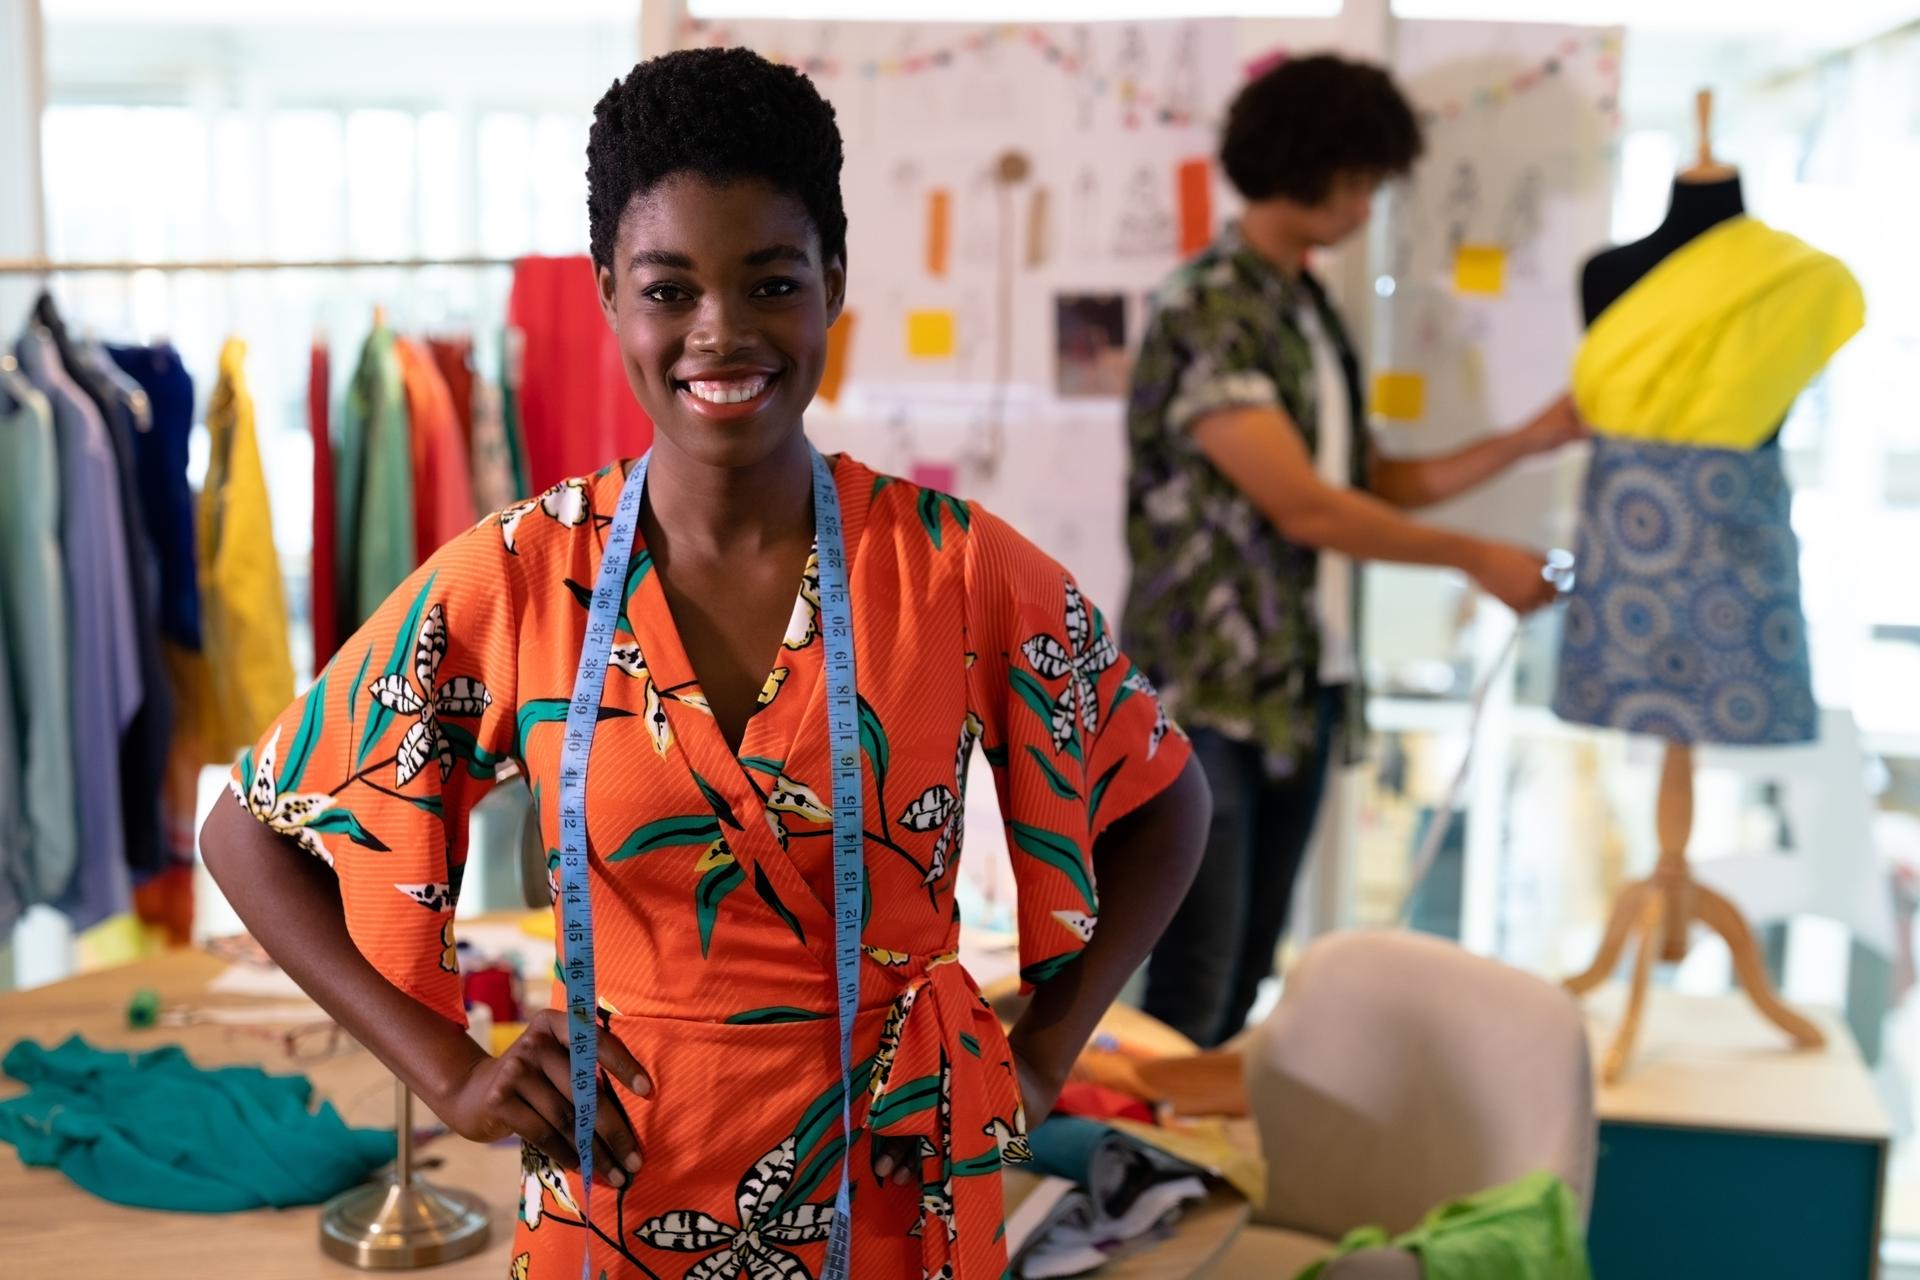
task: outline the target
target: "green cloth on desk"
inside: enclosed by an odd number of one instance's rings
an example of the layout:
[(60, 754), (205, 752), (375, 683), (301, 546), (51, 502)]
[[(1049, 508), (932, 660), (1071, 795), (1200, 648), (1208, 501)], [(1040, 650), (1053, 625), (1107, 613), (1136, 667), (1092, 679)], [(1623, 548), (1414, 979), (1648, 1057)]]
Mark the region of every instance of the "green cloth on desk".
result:
[(27, 1093), (0, 1101), (0, 1141), (12, 1143), (27, 1166), (56, 1167), (86, 1191), (109, 1201), (141, 1208), (194, 1212), (226, 1212), (316, 1204), (361, 1182), (396, 1155), (391, 1131), (348, 1128), (330, 1104), (308, 1111), (313, 1088), (303, 1075), (273, 1076), (253, 1067), (198, 1069), (176, 1045), (136, 1054), (98, 1050), (76, 1035), (52, 1050), (28, 1039), (15, 1044), (0, 1063), (0, 1070), (29, 1087)]
[(1394, 1248), (1410, 1251), (1420, 1258), (1423, 1280), (1591, 1280), (1577, 1203), (1567, 1184), (1549, 1173), (1536, 1173), (1504, 1185), (1439, 1207), (1411, 1232), (1391, 1242), (1381, 1227), (1364, 1228), (1349, 1234), (1332, 1256), (1303, 1272), (1297, 1280), (1318, 1280), (1332, 1261), (1367, 1249)]

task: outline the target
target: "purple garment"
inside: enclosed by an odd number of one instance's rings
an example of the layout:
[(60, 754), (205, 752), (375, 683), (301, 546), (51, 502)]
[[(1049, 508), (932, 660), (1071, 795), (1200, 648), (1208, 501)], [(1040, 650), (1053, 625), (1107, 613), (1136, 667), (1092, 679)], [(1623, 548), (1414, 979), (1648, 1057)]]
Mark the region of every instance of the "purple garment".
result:
[(60, 469), (63, 556), (65, 560), (72, 653), (72, 697), (76, 816), (81, 856), (72, 884), (53, 904), (68, 914), (76, 931), (132, 909), (131, 886), (121, 808), (120, 752), (122, 739), (143, 701), (135, 605), (115, 451), (97, 408), (67, 374), (48, 335), (38, 325), (18, 342), (17, 355), (23, 374), (52, 404)]

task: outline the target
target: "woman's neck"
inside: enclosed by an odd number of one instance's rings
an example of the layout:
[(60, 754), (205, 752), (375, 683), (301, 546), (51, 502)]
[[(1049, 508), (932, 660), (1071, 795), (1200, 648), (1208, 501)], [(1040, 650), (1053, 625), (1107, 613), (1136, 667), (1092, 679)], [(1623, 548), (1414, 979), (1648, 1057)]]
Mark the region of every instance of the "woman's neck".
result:
[(648, 541), (661, 540), (655, 554), (665, 557), (672, 546), (701, 557), (755, 554), (812, 535), (812, 474), (810, 448), (803, 431), (795, 430), (775, 451), (756, 463), (739, 467), (716, 466), (692, 458), (663, 435), (656, 435), (647, 487)]

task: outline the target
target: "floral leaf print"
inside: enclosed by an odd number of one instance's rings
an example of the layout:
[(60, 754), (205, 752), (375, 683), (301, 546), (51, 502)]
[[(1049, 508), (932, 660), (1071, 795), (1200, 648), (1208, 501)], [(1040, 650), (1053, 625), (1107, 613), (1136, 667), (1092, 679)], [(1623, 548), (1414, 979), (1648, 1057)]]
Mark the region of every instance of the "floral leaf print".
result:
[(696, 915), (703, 958), (708, 957), (712, 933), (721, 903), (745, 881), (745, 875), (723, 837), (714, 841), (696, 865), (696, 871), (702, 875), (695, 892)]
[(742, 1011), (729, 1016), (724, 1020), (727, 1025), (769, 1025), (824, 1020), (834, 1015), (823, 1012), (802, 1009), (790, 1006), (770, 1006), (762, 1008)]
[(1055, 700), (1033, 677), (1024, 671), (1015, 669), (1010, 672), (1010, 682), (1016, 694), (1045, 722), (1051, 724)]
[(254, 818), (276, 833), (290, 838), (330, 867), (334, 858), (312, 823), (334, 805), (331, 795), (281, 793), (275, 775), (276, 757), (282, 730), (276, 727), (261, 754), (254, 762), (251, 785), (243, 792), (237, 778), (229, 784), (230, 790)]
[(760, 1159), (741, 1180), (736, 1195), (736, 1223), (724, 1223), (703, 1211), (677, 1210), (649, 1220), (633, 1233), (642, 1243), (665, 1251), (711, 1254), (686, 1273), (687, 1280), (719, 1280), (744, 1274), (754, 1280), (810, 1280), (810, 1274), (798, 1257), (782, 1247), (826, 1240), (834, 1217), (833, 1206), (806, 1202), (783, 1204), (783, 1196), (795, 1178), (796, 1138), (790, 1137)]
[(950, 514), (963, 532), (970, 528), (970, 510), (964, 502), (930, 489), (922, 489), (917, 504), (919, 517), (935, 549), (943, 550), (943, 513)]
[(643, 717), (656, 753), (661, 759), (665, 759), (674, 742), (673, 731), (656, 686), (650, 678), (644, 682), (643, 701)]
[(883, 790), (890, 764), (890, 744), (883, 725), (877, 713), (864, 697), (858, 697), (858, 708), (861, 748), (868, 758), (875, 776), (876, 787)]
[(395, 889), (429, 910), (437, 913), (452, 909), (454, 905), (452, 886), (448, 883), (406, 884), (396, 882)]
[(350, 741), (357, 721), (359, 701), (365, 683), (366, 673), (370, 665), (373, 647), (369, 644), (364, 651), (358, 671), (350, 688), (348, 702), (348, 737)]
[(815, 824), (824, 824), (832, 822), (832, 813), (813, 789), (783, 773), (778, 775), (766, 800), (766, 807), (773, 812), (793, 815)]
[(320, 676), (306, 695), (302, 716), (293, 744), (278, 781), (278, 790), (283, 793), (297, 791), (302, 780), (314, 747), (320, 738), (323, 726), (327, 682), (331, 671), (330, 665)]
[(806, 941), (804, 930), (797, 918), (788, 910), (780, 899), (774, 887), (761, 868), (755, 865), (755, 888), (757, 893), (780, 918), (784, 921), (803, 945)]
[(642, 679), (648, 678), (648, 673), (640, 646), (635, 644), (615, 644), (610, 651), (609, 661), (611, 668), (631, 677)]
[(1074, 801), (1081, 799), (1080, 795), (1069, 780), (1059, 773), (1036, 747), (1028, 745), (1026, 749), (1040, 768), (1044, 777), (1053, 793), (1062, 799)]
[(528, 1280), (531, 1258), (530, 1252), (517, 1255), (511, 1261), (508, 1280)]
[(1082, 943), (1091, 942), (1097, 921), (1095, 917), (1066, 910), (1057, 910), (1052, 913), (1053, 919), (1079, 938)]
[(523, 501), (508, 507), (499, 514), (498, 521), (504, 546), (509, 553), (517, 556), (517, 539), (521, 523), (537, 509), (564, 527), (577, 527), (586, 523), (593, 514), (586, 480), (575, 478), (560, 483), (536, 498)]
[(993, 1118), (983, 1131), (993, 1139), (998, 1147), (1000, 1160), (1005, 1165), (1030, 1163), (1033, 1157), (1030, 1143), (1026, 1131), (1024, 1109), (1017, 1107), (1013, 1121), (997, 1117)]
[(545, 1197), (550, 1194), (557, 1206), (576, 1217), (580, 1217), (580, 1209), (570, 1192), (563, 1174), (546, 1154), (530, 1144), (523, 1143), (521, 1149), (523, 1184), (521, 1217), (531, 1229), (538, 1229), (545, 1209)]
[(460, 972), (453, 920), (450, 918), (443, 923), (441, 934), (441, 943), (440, 966), (442, 970), (456, 975)]
[(1018, 822), (1009, 822), (1008, 827), (1013, 835), (1016, 847), (1058, 870), (1067, 877), (1084, 901), (1089, 915), (1097, 912), (1096, 894), (1079, 846), (1067, 838), (1056, 833)]
[(805, 649), (817, 638), (820, 609), (820, 574), (817, 547), (810, 552), (803, 571), (802, 583), (795, 602), (783, 646), (787, 650), (795, 651)]
[(1051, 702), (1047, 716), (1055, 752), (1078, 751), (1078, 732), (1097, 733), (1100, 718), (1097, 682), (1102, 674), (1119, 660), (1118, 651), (1098, 615), (1090, 615), (1087, 604), (1072, 579), (1066, 579), (1064, 619), (1067, 636), (1064, 646), (1056, 637), (1043, 633), (1032, 636), (1021, 647), (1021, 653), (1038, 674), (1049, 680), (1065, 679), (1069, 682), (1059, 697)]
[(937, 883), (945, 876), (949, 852), (959, 842), (964, 808), (952, 789), (943, 784), (935, 784), (909, 805), (899, 818), (902, 827), (917, 833), (940, 831), (923, 883), (930, 886)]
[[(382, 678), (402, 675), (405, 669), (410, 644), (417, 641), (428, 596), (438, 574), (429, 576), (423, 584), (395, 637), (394, 649), (382, 673)], [(355, 761), (355, 769), (359, 768), (374, 745), (384, 734), (395, 713), (389, 708), (377, 702), (370, 710)]]
[[(532, 699), (521, 704), (516, 723), (518, 736), (516, 754), (525, 759), (530, 731), (538, 725), (563, 723), (566, 719), (570, 702), (563, 698)], [(635, 713), (626, 709), (603, 704), (598, 711), (597, 720), (603, 722), (611, 719), (629, 717)]]
[(1127, 757), (1122, 757), (1103, 774), (1091, 790), (1088, 799), (1088, 808), (1089, 828), (1093, 826), (1104, 798), (1111, 784), (1120, 773), (1127, 763)]
[(695, 770), (689, 770), (698, 788), (720, 822), (737, 830), (743, 829), (723, 796)]
[(719, 822), (712, 814), (671, 816), (652, 821), (633, 831), (605, 861), (612, 863), (670, 848), (693, 846), (708, 846), (721, 838)]
[(785, 762), (764, 757), (750, 756), (740, 758), (740, 763), (743, 768), (764, 774), (777, 777), (782, 774)]
[(1080, 957), (1080, 950), (1076, 949), (1034, 963), (1023, 968), (1020, 975), (1023, 983), (1030, 985), (1038, 985), (1049, 981)]
[(886, 967), (905, 968), (913, 959), (911, 953), (895, 951), (869, 945), (862, 948), (864, 953), (876, 963)]
[[(456, 723), (443, 722), (440, 728), (455, 761), (465, 761), (470, 777), (487, 782), (494, 779), (500, 766), (508, 758), (489, 751), (479, 745), (471, 730)], [(408, 797), (417, 804), (423, 805), (441, 798), (437, 795), (417, 798)]]
[(416, 718), (398, 749), (395, 786), (404, 787), (423, 770), (428, 760), (437, 757), (443, 783), (451, 773), (455, 753), (441, 730), (441, 717), (478, 718), (493, 701), (481, 680), (460, 676), (438, 684), (438, 671), (448, 649), (444, 604), (434, 604), (419, 627), (414, 650), (414, 688), (400, 672), (389, 672), (373, 682), (367, 690), (384, 713)]
[(764, 709), (773, 703), (781, 691), (790, 675), (790, 668), (785, 666), (776, 666), (768, 675), (757, 701), (757, 706)]
[(870, 496), (870, 501), (891, 485), (898, 482), (896, 477), (884, 475), (876, 476)]
[(344, 808), (334, 807), (322, 811), (307, 822), (306, 831), (324, 834), (344, 834), (354, 843), (377, 852), (387, 852), (389, 847), (369, 832), (354, 813)]

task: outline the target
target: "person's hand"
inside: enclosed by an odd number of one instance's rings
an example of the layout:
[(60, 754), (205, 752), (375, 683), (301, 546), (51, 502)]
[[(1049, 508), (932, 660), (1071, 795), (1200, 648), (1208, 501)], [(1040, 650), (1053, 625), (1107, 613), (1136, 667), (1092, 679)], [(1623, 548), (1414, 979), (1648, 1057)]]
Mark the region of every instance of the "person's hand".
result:
[(1544, 576), (1545, 558), (1539, 553), (1512, 544), (1488, 542), (1483, 544), (1470, 570), (1471, 575), (1482, 588), (1519, 614), (1524, 615), (1552, 603), (1557, 597), (1555, 586)]
[(1588, 439), (1591, 433), (1587, 424), (1581, 417), (1570, 394), (1563, 394), (1520, 430), (1528, 454), (1542, 454), (1551, 452), (1567, 445)]
[(1016, 1050), (1014, 1056), (1016, 1075), (1029, 1132), (1038, 1127), (1052, 1110), (1067, 1077), (1067, 1072), (1051, 1070), (1031, 1061)]
[[(441, 1114), (452, 1130), (470, 1140), (487, 1144), (517, 1134), (563, 1168), (579, 1168), (573, 1134), (574, 1118), (565, 1011), (548, 1009), (533, 1015), (522, 1033), (502, 1055), (480, 1059)], [(622, 1187), (641, 1167), (641, 1154), (624, 1109), (602, 1080), (596, 1118), (595, 1167), (612, 1187)], [(643, 1099), (651, 1094), (653, 1081), (629, 1050), (603, 1027), (598, 1037), (598, 1062), (607, 1074), (622, 1081)]]

